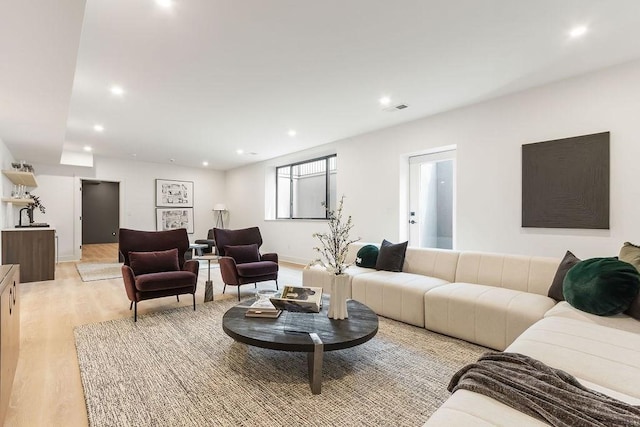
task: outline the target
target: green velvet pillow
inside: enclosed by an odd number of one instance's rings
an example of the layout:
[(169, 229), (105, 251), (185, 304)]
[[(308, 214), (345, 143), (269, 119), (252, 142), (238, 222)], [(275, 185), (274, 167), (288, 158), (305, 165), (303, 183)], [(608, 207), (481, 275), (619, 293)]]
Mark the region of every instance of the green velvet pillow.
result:
[(369, 268), (375, 268), (379, 252), (378, 246), (370, 245), (365, 245), (357, 251), (356, 260), (356, 265), (360, 267)]
[(632, 265), (614, 258), (592, 258), (578, 263), (568, 271), (563, 283), (563, 294), (566, 301), (577, 309), (590, 313), (602, 316), (609, 316), (624, 312), (630, 305), (637, 295), (640, 288), (640, 274)]

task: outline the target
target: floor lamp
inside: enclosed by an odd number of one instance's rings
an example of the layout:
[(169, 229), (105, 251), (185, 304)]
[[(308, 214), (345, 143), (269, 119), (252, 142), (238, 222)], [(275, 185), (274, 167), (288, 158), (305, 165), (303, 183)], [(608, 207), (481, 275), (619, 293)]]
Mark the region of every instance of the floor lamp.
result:
[(225, 204), (220, 203), (215, 205), (213, 210), (214, 212), (216, 222), (215, 223), (216, 228), (224, 228), (224, 213), (228, 211), (227, 210)]

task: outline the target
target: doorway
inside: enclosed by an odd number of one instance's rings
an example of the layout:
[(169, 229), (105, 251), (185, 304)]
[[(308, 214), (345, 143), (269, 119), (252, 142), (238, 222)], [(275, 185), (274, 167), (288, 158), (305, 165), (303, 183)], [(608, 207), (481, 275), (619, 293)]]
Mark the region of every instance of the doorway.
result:
[(92, 257), (91, 261), (95, 261), (99, 258), (115, 262), (118, 258), (117, 252), (118, 242), (120, 190), (118, 182), (87, 180), (81, 181), (82, 206), (81, 220), (82, 226), (82, 260), (87, 261)]
[(410, 178), (409, 199), (409, 245), (418, 247), (430, 248), (453, 249), (455, 226), (455, 160), (456, 150), (448, 150), (440, 152), (411, 157), (409, 159), (409, 174)]

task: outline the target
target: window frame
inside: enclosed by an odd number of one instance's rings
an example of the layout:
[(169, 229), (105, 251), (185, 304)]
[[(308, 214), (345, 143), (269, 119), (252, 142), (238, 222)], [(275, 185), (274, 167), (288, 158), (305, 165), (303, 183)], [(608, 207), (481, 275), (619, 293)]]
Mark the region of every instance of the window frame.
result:
[[(275, 194), (276, 220), (328, 220), (329, 209), (325, 209), (325, 217), (294, 217), (293, 214), (294, 209), (293, 208), (294, 201), (293, 196), (293, 168), (300, 165), (324, 160), (326, 165), (325, 172), (325, 206), (328, 206), (330, 199), (330, 176), (331, 172), (330, 165), (330, 158), (336, 158), (336, 174), (337, 172), (337, 154), (332, 154), (323, 156), (283, 165), (279, 166), (276, 166), (275, 171), (276, 189)], [(289, 167), (289, 217), (280, 216), (279, 211), (279, 203), (280, 187), (278, 183), (279, 176), (278, 171), (283, 168)]]

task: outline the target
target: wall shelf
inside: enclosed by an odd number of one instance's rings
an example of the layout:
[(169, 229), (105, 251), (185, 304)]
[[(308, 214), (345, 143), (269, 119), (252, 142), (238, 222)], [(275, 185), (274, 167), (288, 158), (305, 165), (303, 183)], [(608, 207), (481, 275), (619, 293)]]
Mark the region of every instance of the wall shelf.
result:
[(24, 206), (35, 203), (33, 199), (29, 199), (21, 198), (23, 199), (11, 198), (2, 198), (1, 200), (2, 202), (11, 203), (15, 205), (26, 205)]
[(2, 173), (9, 178), (12, 183), (18, 185), (24, 185), (28, 187), (37, 187), (37, 182), (35, 176), (32, 172), (27, 172), (8, 170), (2, 170)]

